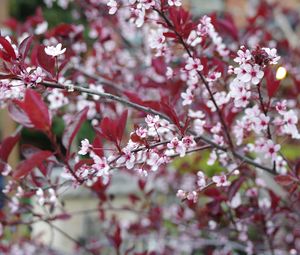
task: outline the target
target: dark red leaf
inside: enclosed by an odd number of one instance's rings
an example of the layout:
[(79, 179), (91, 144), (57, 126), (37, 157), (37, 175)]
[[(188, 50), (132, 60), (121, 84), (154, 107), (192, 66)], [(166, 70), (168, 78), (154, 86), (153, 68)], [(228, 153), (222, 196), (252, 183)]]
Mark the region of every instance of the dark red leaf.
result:
[(45, 51), (45, 46), (41, 45), (38, 48), (36, 58), (37, 56), (37, 62), (41, 68), (42, 68), (47, 72), (53, 77), (55, 77), (55, 58), (46, 54)]
[(123, 135), (126, 125), (127, 120), (128, 112), (126, 109), (122, 114), (119, 120), (117, 125), (116, 126), (116, 133), (119, 144), (120, 143), (122, 139)]
[(124, 94), (129, 98), (131, 102), (142, 105), (144, 105), (143, 100), (136, 94), (131, 92), (125, 91)]
[(62, 214), (57, 215), (53, 218), (56, 220), (67, 220), (71, 218), (72, 216), (70, 214), (66, 213), (62, 213)]
[(28, 52), (33, 39), (33, 36), (29, 36), (27, 37), (20, 43), (19, 48), (19, 53), (21, 56), (23, 60), (24, 60), (27, 55)]
[(63, 61), (58, 68), (58, 72), (60, 73), (63, 69), (70, 61), (70, 60), (67, 56)]
[(140, 198), (135, 194), (129, 194), (129, 198), (132, 204), (134, 204), (138, 201), (140, 201)]
[(239, 35), (238, 30), (234, 22), (234, 21), (231, 16), (227, 15), (226, 14), (226, 19), (222, 19), (218, 18), (216, 20), (218, 26), (220, 30), (229, 35), (235, 40), (238, 41), (239, 39)]
[(122, 113), (122, 114), (119, 119), (111, 119), (107, 117), (105, 117), (102, 121), (100, 125), (100, 128), (96, 129), (96, 130), (101, 136), (110, 141), (114, 143), (118, 149), (120, 149), (120, 145), (126, 125), (128, 111), (127, 110)]
[(122, 244), (121, 229), (119, 225), (118, 224), (115, 232), (113, 235), (108, 236), (110, 241), (116, 250), (119, 251), (121, 244)]
[(159, 58), (152, 59), (152, 65), (156, 72), (157, 73), (163, 76), (166, 74), (167, 68), (165, 61), (163, 57), (157, 57)]
[(232, 199), (238, 191), (245, 180), (245, 176), (244, 178), (243, 176), (239, 178), (235, 180), (234, 180), (228, 189), (228, 200), (231, 201)]
[(9, 57), (9, 59), (16, 60), (16, 55), (14, 50), (12, 46), (9, 41), (8, 41), (2, 36), (0, 36), (0, 43), (3, 48), (2, 52), (6, 53)]
[(162, 98), (160, 105), (161, 105), (161, 109), (172, 121), (182, 132), (182, 128), (180, 124), (179, 117), (178, 118), (176, 111), (175, 113), (174, 107), (171, 106), (165, 98)]
[(274, 176), (275, 181), (281, 185), (284, 186), (288, 186), (290, 185), (295, 181), (292, 176), (286, 175), (279, 175), (275, 177)]
[(71, 122), (66, 128), (63, 134), (62, 141), (62, 142), (64, 146), (67, 150), (67, 151), (69, 155), (70, 148), (73, 141), (82, 124), (87, 118), (87, 113), (89, 109), (88, 107), (85, 107), (83, 110), (75, 114)]
[(280, 84), (280, 80), (277, 80), (275, 76), (275, 75), (272, 70), (268, 69), (266, 69), (265, 73), (267, 88), (268, 96), (271, 98), (275, 95), (278, 89)]
[(14, 102), (9, 104), (8, 106), (8, 110), (11, 118), (18, 123), (19, 123), (24, 126), (28, 128), (32, 128), (34, 127), (29, 118), (25, 112), (20, 106), (22, 102), (20, 101), (14, 101)]
[(29, 118), (36, 128), (45, 131), (49, 131), (51, 128), (52, 122), (52, 118), (49, 111), (47, 106), (44, 102), (40, 94), (31, 89), (27, 89), (26, 91), (25, 98), (25, 102), (26, 106), (25, 110), (28, 114)]
[(222, 196), (220, 191), (219, 190), (219, 189), (212, 187), (209, 188), (205, 190), (204, 191), (204, 195), (209, 196), (207, 197), (212, 197), (218, 200), (221, 196)]
[(93, 150), (97, 156), (98, 155), (99, 157), (103, 157), (104, 155), (103, 149), (103, 145), (101, 139), (101, 137), (100, 136), (96, 136), (94, 140), (92, 145), (94, 149)]
[(75, 172), (83, 166), (86, 165), (92, 165), (94, 163), (93, 159), (83, 159), (81, 160), (75, 164), (74, 168)]
[(10, 154), (14, 147), (18, 142), (20, 138), (20, 136), (19, 131), (18, 133), (12, 136), (10, 136), (4, 139), (0, 146), (0, 174), (7, 166), (7, 161)]
[(25, 93), (25, 97), (24, 101), (18, 101), (18, 106), (25, 112), (28, 117), (30, 121), (36, 129), (46, 132), (49, 132), (51, 128), (52, 119), (49, 111), (47, 106), (44, 102), (40, 94), (35, 91), (31, 89), (27, 89)]
[(105, 117), (101, 122), (100, 127), (100, 131), (98, 128), (97, 130), (100, 134), (101, 135), (106, 139), (112, 142), (113, 142), (117, 143), (116, 130), (116, 126), (115, 122), (111, 119), (107, 117)]
[(164, 36), (170, 38), (177, 39), (177, 35), (175, 33), (171, 32), (167, 32), (163, 33)]
[(4, 73), (1, 73), (0, 76), (1, 81), (3, 79), (10, 79), (15, 78), (15, 75), (7, 73), (8, 74)]
[(280, 198), (280, 197), (276, 195), (273, 191), (269, 190), (269, 194), (271, 199), (271, 206), (273, 210), (276, 209), (279, 204), (281, 199)]
[(10, 136), (4, 139), (0, 146), (0, 159), (1, 159), (6, 162), (7, 161), (10, 154), (15, 145), (17, 144), (20, 138), (20, 136), (19, 131), (18, 133), (12, 136)]
[(28, 159), (20, 163), (13, 174), (13, 178), (16, 180), (23, 178), (29, 174), (34, 168), (39, 166), (45, 160), (51, 156), (52, 156), (52, 152), (50, 151), (40, 151)]
[(299, 180), (300, 178), (300, 160), (298, 160), (295, 165), (294, 168), (295, 175), (296, 175)]
[(138, 181), (138, 185), (141, 190), (144, 191), (146, 185), (146, 181), (142, 179), (139, 179)]

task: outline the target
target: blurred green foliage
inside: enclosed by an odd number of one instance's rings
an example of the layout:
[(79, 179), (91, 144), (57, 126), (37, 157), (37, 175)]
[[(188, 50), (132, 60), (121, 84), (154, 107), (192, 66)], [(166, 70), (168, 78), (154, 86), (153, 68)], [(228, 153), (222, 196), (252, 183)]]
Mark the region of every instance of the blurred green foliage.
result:
[(15, 18), (18, 20), (22, 21), (26, 20), (27, 17), (34, 15), (35, 12), (38, 7), (42, 8), (44, 17), (48, 22), (50, 27), (52, 27), (61, 23), (71, 23), (73, 19), (72, 20), (72, 15), (71, 11), (65, 10), (64, 10), (59, 7), (54, 3), (53, 7), (51, 8), (47, 8), (44, 3), (43, 0), (11, 0), (9, 1), (10, 7), (10, 16)]
[(27, 17), (34, 14), (37, 6), (39, 6), (44, 2), (41, 0), (29, 0), (31, 1), (25, 0), (11, 0), (9, 1), (10, 7), (10, 15), (16, 19), (24, 21), (26, 18)]
[(206, 150), (205, 151), (201, 151), (185, 156), (184, 158), (178, 157), (173, 160), (172, 165), (173, 167), (183, 174), (189, 172), (193, 172), (204, 171), (204, 172), (207, 176), (212, 177), (213, 175), (221, 173), (223, 169), (217, 161), (216, 162), (215, 164), (211, 165), (212, 166), (207, 165), (207, 161), (209, 160), (210, 152)]
[(299, 145), (293, 144), (285, 144), (284, 146), (283, 144), (281, 151), (282, 153), (287, 159), (292, 160), (298, 160), (300, 157), (300, 152)]

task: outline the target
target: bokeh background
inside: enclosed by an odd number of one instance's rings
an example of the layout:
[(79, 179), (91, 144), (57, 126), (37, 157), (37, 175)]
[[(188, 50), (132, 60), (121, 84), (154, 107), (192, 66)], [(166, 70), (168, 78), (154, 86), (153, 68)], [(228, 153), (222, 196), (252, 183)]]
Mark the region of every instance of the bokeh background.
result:
[[(18, 20), (25, 20), (28, 16), (33, 15), (37, 7), (42, 8), (44, 17), (48, 22), (50, 28), (60, 23), (68, 23), (72, 21), (72, 13), (64, 10), (55, 4), (51, 9), (47, 8), (42, 0), (0, 0), (0, 24), (4, 24), (5, 20), (12, 17)], [(61, 223), (63, 228), (69, 233), (78, 238), (93, 234), (101, 235), (101, 229), (95, 227), (93, 209), (97, 207), (96, 202), (91, 197), (80, 191), (76, 192), (66, 192), (65, 197), (67, 208), (71, 211), (79, 212), (83, 207), (87, 212), (90, 208), (91, 213), (79, 213), (67, 223)], [(220, 15), (226, 13), (230, 13), (233, 17), (237, 26), (242, 30), (246, 23), (246, 19), (260, 2), (260, 0), (184, 0), (185, 7), (192, 10), (195, 14), (200, 15), (206, 13), (216, 12)], [(34, 226), (32, 234), (44, 233), (42, 238), (48, 243), (58, 250), (67, 252), (71, 250), (73, 243), (62, 235), (54, 232), (41, 223)], [(292, 14), (287, 16), (278, 15), (278, 19), (274, 25), (279, 27), (290, 41), (291, 44), (298, 45), (300, 36), (300, 29), (299, 22), (294, 22)], [(132, 193), (138, 188), (133, 185), (124, 185), (124, 183), (134, 183), (128, 177), (120, 175), (115, 179), (110, 191), (116, 198), (116, 204), (122, 205), (125, 201), (126, 194)], [(12, 133), (15, 129), (15, 125), (8, 116), (6, 110), (0, 110), (0, 140), (4, 137)], [(278, 4), (294, 11), (300, 13), (300, 0), (278, 0)], [(25, 133), (22, 139), (33, 141), (38, 141), (42, 147), (42, 137), (37, 133)], [(10, 165), (15, 166), (19, 158), (18, 148), (16, 148), (10, 159)], [(117, 212), (119, 217), (130, 220), (134, 216), (129, 212)], [(23, 234), (20, 230), (16, 231), (16, 235)], [(4, 180), (0, 179), (0, 186), (4, 184)], [(3, 201), (0, 201), (0, 207), (3, 206)]]

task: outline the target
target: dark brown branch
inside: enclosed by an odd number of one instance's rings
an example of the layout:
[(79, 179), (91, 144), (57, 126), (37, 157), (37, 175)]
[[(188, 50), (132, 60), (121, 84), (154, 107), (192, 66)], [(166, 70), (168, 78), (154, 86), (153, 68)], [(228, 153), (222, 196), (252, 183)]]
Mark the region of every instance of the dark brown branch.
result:
[[(224, 131), (230, 147), (233, 151), (234, 147), (228, 128), (224, 119), (221, 111), (218, 105), (210, 88), (209, 84), (205, 78), (200, 71), (197, 70), (197, 73), (201, 80), (205, 86), (215, 107), (221, 123), (224, 129)], [(162, 11), (160, 11), (154, 8), (154, 9), (163, 19), (167, 24), (171, 30), (175, 33), (178, 38), (179, 41), (189, 56), (189, 57), (193, 58), (193, 55), (185, 42), (183, 38), (174, 27)]]
[[(129, 101), (128, 100), (108, 93), (104, 93), (94, 90), (78, 86), (72, 85), (73, 86), (68, 86), (56, 83), (46, 81), (42, 83), (43, 86), (53, 88), (57, 88), (72, 91), (72, 90), (100, 96), (101, 98), (105, 98), (113, 101), (118, 102), (124, 105), (143, 112), (154, 115), (157, 115), (163, 119), (167, 120), (172, 123), (171, 119), (169, 117), (162, 113), (148, 107), (143, 106)], [(231, 152), (235, 157), (244, 161), (251, 165), (266, 171), (272, 174), (274, 174), (272, 169), (264, 166), (256, 162), (250, 158), (243, 155), (233, 150)], [(198, 138), (215, 148), (223, 151), (227, 153), (227, 148), (219, 145), (214, 142), (208, 137), (202, 135)]]

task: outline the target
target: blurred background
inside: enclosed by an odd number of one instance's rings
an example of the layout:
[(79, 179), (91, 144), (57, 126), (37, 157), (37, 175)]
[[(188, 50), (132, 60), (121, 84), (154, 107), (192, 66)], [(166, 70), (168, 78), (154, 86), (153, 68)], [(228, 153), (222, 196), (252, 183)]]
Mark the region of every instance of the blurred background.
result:
[[(92, 235), (94, 234), (101, 235), (101, 229), (95, 227), (93, 223), (97, 212), (93, 213), (94, 208), (97, 208), (97, 202), (83, 192), (70, 192), (65, 194), (65, 199), (67, 210), (80, 212), (84, 208), (84, 212), (91, 211), (88, 213), (79, 213), (69, 221), (67, 223), (63, 222), (61, 227), (71, 233), (73, 237), (80, 239), (87, 235)], [(60, 23), (68, 23), (72, 21), (72, 13), (64, 10), (55, 4), (52, 8), (47, 8), (42, 0), (0, 0), (0, 22), (1, 24), (10, 17), (14, 17), (18, 20), (24, 20), (29, 16), (34, 14), (37, 7), (41, 7), (45, 18), (48, 22), (50, 27), (54, 26)], [(233, 17), (236, 25), (242, 29), (246, 24), (246, 19), (260, 2), (259, 0), (186, 0), (184, 2), (185, 7), (192, 10), (195, 14), (200, 15), (206, 13), (216, 12), (222, 15), (222, 13), (230, 13)], [(73, 244), (72, 242), (59, 233), (55, 233), (46, 225), (40, 223), (34, 227), (33, 234), (44, 233), (42, 238), (47, 242), (51, 242), (54, 248), (63, 251), (70, 251)], [(125, 176), (118, 175), (114, 181), (110, 188), (110, 193), (116, 197), (115, 203), (119, 206), (125, 203), (126, 194), (134, 193), (138, 188), (134, 186), (133, 181)], [(278, 22), (292, 45), (297, 45), (300, 32), (300, 27), (293, 27), (293, 20), (288, 16), (282, 16), (278, 15)], [(0, 140), (15, 131), (15, 125), (8, 116), (6, 110), (0, 110)], [(300, 13), (300, 0), (288, 0), (280, 1), (272, 1)], [(18, 147), (10, 157), (10, 165), (15, 166), (18, 161), (19, 156)], [(128, 212), (117, 212), (120, 218), (129, 219), (135, 216)], [(40, 139), (39, 134), (33, 134), (28, 133), (28, 139)], [(4, 180), (0, 178), (0, 185), (3, 185)], [(133, 185), (124, 185), (124, 183), (130, 183)], [(1, 207), (4, 201), (0, 201)]]

